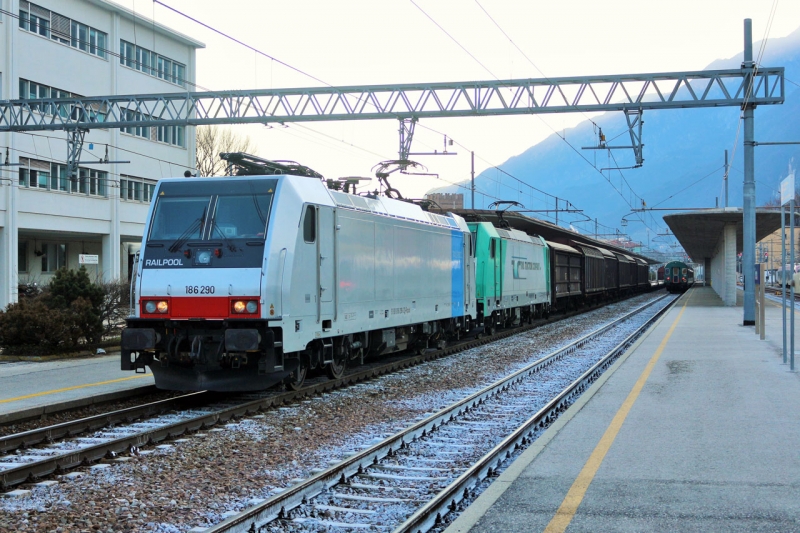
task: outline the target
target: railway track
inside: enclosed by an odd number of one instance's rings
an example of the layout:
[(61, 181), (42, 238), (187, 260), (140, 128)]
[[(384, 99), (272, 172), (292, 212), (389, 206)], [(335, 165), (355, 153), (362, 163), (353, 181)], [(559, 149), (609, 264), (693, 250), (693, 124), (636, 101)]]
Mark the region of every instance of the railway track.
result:
[[(208, 529), (207, 533), (302, 531), (363, 529), (402, 532), (424, 532), (443, 524), (444, 517), (476, 493), (476, 487), (502, 469), (504, 464), (552, 423), (582, 393), (660, 316), (676, 301), (677, 297), (664, 296), (639, 308), (555, 351), (520, 370), (414, 424), (327, 469)], [(603, 348), (593, 364), (560, 392), (543, 392), (537, 378), (556, 366), (567, 364), (582, 354), (592, 356), (602, 344)], [(632, 332), (621, 335), (612, 333), (625, 321), (665, 300), (669, 301)], [(534, 412), (529, 412), (533, 397), (549, 393), (549, 400)]]
[[(766, 287), (765, 290), (767, 294), (773, 295), (778, 297), (782, 297), (782, 292), (780, 287)], [(800, 301), (800, 293), (796, 292), (795, 295), (795, 301)], [(790, 292), (787, 288), (786, 293), (787, 300), (790, 298)]]
[[(87, 465), (150, 445), (208, 428), (308, 397), (325, 393), (448, 355), (506, 338), (552, 322), (549, 320), (511, 329), (489, 336), (465, 341), (456, 345), (418, 355), (397, 358), (365, 366), (337, 380), (320, 379), (297, 391), (270, 391), (225, 397), (206, 392), (198, 392), (19, 433), (0, 437), (0, 461), (0, 490), (7, 490), (22, 483), (40, 480), (55, 473), (63, 473), (80, 466)], [(561, 320), (580, 313), (575, 312), (562, 315)]]

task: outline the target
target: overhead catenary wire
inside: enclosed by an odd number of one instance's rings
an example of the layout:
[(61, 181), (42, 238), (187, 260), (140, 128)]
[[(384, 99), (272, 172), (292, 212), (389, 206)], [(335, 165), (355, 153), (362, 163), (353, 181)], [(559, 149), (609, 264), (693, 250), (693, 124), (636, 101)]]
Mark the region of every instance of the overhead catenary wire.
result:
[(408, 0), (446, 35), (458, 46), (466, 53), (477, 63), (492, 76), (499, 81), (499, 78), (475, 56), (446, 30), (421, 7), (413, 0)]
[[(516, 43), (511, 37), (499, 24), (478, 0), (474, 0), (478, 6), (486, 15), (497, 28), (534, 68), (546, 80), (552, 83), (552, 81), (531, 59)], [(585, 112), (581, 111), (584, 117), (592, 123), (595, 127), (599, 127)]]
[[(700, 178), (678, 191), (672, 194), (666, 198), (650, 206), (652, 208), (654, 208), (682, 193), (701, 182), (710, 177), (716, 173), (721, 169), (725, 168), (725, 165), (720, 165), (707, 174)], [(677, 181), (684, 182), (685, 178), (681, 178)]]
[[(159, 0), (154, 0), (154, 2), (216, 33), (253, 51), (271, 59), (275, 59), (271, 56), (244, 42), (193, 17), (174, 8)], [(307, 76), (329, 87), (332, 85), (312, 75), (276, 59), (279, 63), (288, 67), (297, 72)], [(486, 67), (456, 41), (452, 36), (448, 34), (451, 38), (496, 79), (500, 79)], [(443, 31), (447, 33), (441, 26), (426, 13), (417, 4), (412, 1), (412, 3)], [(328, 136), (323, 133), (306, 126), (301, 126), (305, 129), (323, 136)], [(371, 153), (375, 153), (368, 150), (350, 143), (352, 147)], [(487, 197), (499, 199), (484, 193), (480, 193)], [(463, 187), (467, 190), (471, 190), (469, 187)]]
[(242, 41), (197, 19), (159, 0), (153, 0), (153, 3), (160, 5), (183, 17), (188, 19), (204, 27), (209, 30), (253, 51), (258, 54), (268, 58), (273, 61), (287, 68), (327, 86), (332, 87), (330, 84), (298, 68), (293, 66)]

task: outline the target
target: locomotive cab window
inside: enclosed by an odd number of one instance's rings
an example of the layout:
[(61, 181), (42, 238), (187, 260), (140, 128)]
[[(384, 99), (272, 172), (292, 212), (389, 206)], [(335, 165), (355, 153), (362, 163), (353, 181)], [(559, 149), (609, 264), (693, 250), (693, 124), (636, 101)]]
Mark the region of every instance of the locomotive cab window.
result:
[(196, 241), (237, 239), (264, 240), (267, 232), (268, 221), (277, 180), (262, 179), (257, 181), (230, 181), (221, 186), (219, 182), (194, 180), (164, 183), (159, 187), (148, 239), (154, 241), (192, 240)]
[(496, 244), (497, 240), (495, 239), (491, 239), (490, 248), (490, 258), (495, 258), (496, 256)]
[(267, 237), (271, 208), (278, 180), (259, 178), (250, 179), (197, 179), (165, 180), (157, 186), (145, 248), (143, 268), (257, 268), (263, 266), (263, 248)]
[(316, 226), (316, 208), (310, 205), (306, 207), (305, 215), (303, 221), (303, 230), (304, 242), (311, 243), (315, 242)]

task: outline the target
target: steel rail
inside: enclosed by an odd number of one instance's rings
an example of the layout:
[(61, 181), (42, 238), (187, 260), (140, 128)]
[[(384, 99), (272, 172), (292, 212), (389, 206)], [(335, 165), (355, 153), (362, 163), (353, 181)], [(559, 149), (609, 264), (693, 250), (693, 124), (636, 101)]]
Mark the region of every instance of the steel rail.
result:
[[(513, 384), (549, 366), (585, 345), (636, 314), (668, 297), (664, 295), (587, 334), (479, 391), (441, 410), (433, 415), (358, 453), (294, 486), (290, 487), (259, 504), (207, 529), (205, 533), (228, 533), (257, 531), (259, 527), (277, 519), (286, 518), (290, 510), (309, 501), (318, 495), (341, 483), (346, 483), (348, 478), (361, 473), (369, 466), (377, 463), (456, 417), (480, 405), (488, 399), (498, 394)], [(571, 398), (570, 393), (578, 394), (587, 388), (587, 384), (577, 386), (573, 385), (560, 394), (556, 403), (551, 402), (536, 414), (547, 413), (541, 423), (548, 424), (556, 418), (549, 416), (566, 409), (565, 398)], [(443, 499), (445, 507), (454, 498), (449, 495)], [(605, 368), (598, 364), (592, 368)], [(661, 310), (656, 317), (665, 311)]]
[(138, 387), (85, 397), (38, 406), (25, 408), (0, 414), (0, 427), (21, 423), (42, 418), (48, 416), (89, 407), (96, 407), (106, 404), (160, 392), (154, 385), (143, 385)]
[(679, 300), (677, 297), (634, 332), (612, 349), (599, 361), (543, 407), (454, 481), (392, 532), (395, 533), (412, 533), (425, 532), (442, 523), (442, 519), (448, 512), (456, 510), (461, 502), (472, 495), (477, 485), (487, 478), (493, 476), (506, 460), (510, 459), (513, 453), (528, 445), (532, 440), (535, 431), (547, 427), (564, 411), (622, 355), (649, 326), (669, 310)]
[[(249, 401), (194, 418), (155, 428), (149, 429), (92, 446), (78, 449), (62, 455), (44, 458), (35, 462), (22, 463), (17, 467), (0, 471), (0, 489), (4, 490), (28, 481), (34, 481), (52, 474), (95, 462), (108, 456), (162, 441), (167, 438), (173, 438), (237, 418), (253, 414), (310, 396), (318, 395), (469, 349), (497, 341), (554, 322), (553, 320), (542, 321), (496, 333), (492, 335), (474, 339), (445, 348), (375, 366), (346, 375), (336, 380), (327, 380), (312, 384), (297, 391), (289, 391)], [(12, 449), (11, 443), (19, 443), (26, 446), (58, 439), (58, 435), (75, 437), (79, 433), (106, 426), (104, 419), (108, 414), (100, 415), (5, 437), (0, 442), (7, 442), (4, 452)], [(561, 315), (559, 321), (580, 313), (576, 312)], [(199, 395), (204, 393), (193, 393), (187, 396)], [(148, 409), (148, 405), (139, 408)], [(136, 406), (130, 412), (135, 413)]]
[(114, 425), (121, 422), (129, 422), (141, 418), (156, 415), (172, 409), (181, 407), (181, 404), (198, 400), (208, 394), (204, 392), (194, 392), (188, 394), (109, 412), (19, 433), (0, 437), (0, 453), (7, 453), (14, 450), (31, 446), (44, 442), (53, 442), (58, 439), (100, 429)]

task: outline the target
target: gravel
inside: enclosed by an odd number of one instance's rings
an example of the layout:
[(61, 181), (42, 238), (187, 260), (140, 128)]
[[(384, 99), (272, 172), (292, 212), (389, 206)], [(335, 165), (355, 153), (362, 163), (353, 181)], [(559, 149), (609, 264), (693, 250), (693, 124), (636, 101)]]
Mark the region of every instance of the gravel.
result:
[(643, 295), (482, 347), (476, 348), (343, 390), (316, 397), (174, 441), (171, 447), (148, 447), (103, 470), (80, 469), (87, 475), (47, 487), (20, 486), (33, 490), (28, 497), (0, 498), (0, 531), (30, 532), (47, 531), (115, 531), (182, 532), (220, 522), (228, 513), (244, 509), (358, 449), (409, 424), (519, 368), (655, 296)]

